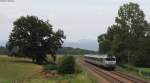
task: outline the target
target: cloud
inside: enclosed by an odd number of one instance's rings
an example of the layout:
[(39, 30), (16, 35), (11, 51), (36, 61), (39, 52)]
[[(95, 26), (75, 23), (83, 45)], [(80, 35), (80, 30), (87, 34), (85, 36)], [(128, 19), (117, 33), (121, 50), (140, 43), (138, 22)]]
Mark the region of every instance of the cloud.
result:
[(0, 37), (1, 35), (0, 40), (4, 40), (8, 39), (8, 38), (10, 31), (11, 24), (10, 20), (6, 15), (0, 14)]
[(146, 14), (146, 18), (149, 19), (150, 12), (149, 11), (150, 7), (149, 5), (150, 1), (146, 0), (145, 1), (137, 0), (43, 0), (15, 0), (15, 2), (8, 3), (4, 3), (0, 2), (0, 8), (1, 12), (0, 17), (0, 35), (3, 35), (0, 40), (7, 40), (10, 32), (11, 32), (12, 28), (12, 22), (17, 18), (21, 16), (28, 15), (35, 15), (45, 20), (49, 19), (51, 24), (53, 25), (55, 30), (59, 29), (59, 28), (64, 30), (66, 35), (67, 35), (67, 40), (70, 41), (70, 40), (75, 41), (82, 39), (89, 39), (96, 40), (98, 35), (102, 34), (102, 33), (106, 32), (108, 26), (112, 25), (114, 22), (115, 17), (117, 16), (117, 12), (120, 6), (124, 3), (130, 2), (134, 2), (139, 3), (141, 7), (145, 13)]

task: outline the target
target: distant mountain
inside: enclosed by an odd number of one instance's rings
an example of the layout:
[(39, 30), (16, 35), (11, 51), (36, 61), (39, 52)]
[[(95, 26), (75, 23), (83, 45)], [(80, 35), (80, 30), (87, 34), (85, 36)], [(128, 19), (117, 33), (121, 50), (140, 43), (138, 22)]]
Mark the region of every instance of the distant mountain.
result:
[[(97, 51), (98, 49), (98, 44), (96, 40), (93, 40), (83, 39), (81, 40), (80, 40), (76, 42), (71, 42), (65, 41), (63, 45), (63, 47), (67, 47), (78, 48), (89, 50)], [(7, 41), (5, 40), (1, 41), (0, 42), (0, 46), (5, 46)]]
[(78, 48), (90, 50), (97, 51), (98, 49), (98, 44), (96, 40), (94, 40), (82, 39), (82, 40), (77, 41), (79, 42), (69, 42), (65, 41), (63, 45), (65, 47), (69, 47)]

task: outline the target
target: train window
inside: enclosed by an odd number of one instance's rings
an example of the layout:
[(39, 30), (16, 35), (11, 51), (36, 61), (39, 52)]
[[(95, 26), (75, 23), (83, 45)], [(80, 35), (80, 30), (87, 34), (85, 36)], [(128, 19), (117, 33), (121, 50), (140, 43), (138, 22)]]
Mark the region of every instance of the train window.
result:
[(115, 58), (105, 58), (107, 62), (108, 61), (115, 61)]

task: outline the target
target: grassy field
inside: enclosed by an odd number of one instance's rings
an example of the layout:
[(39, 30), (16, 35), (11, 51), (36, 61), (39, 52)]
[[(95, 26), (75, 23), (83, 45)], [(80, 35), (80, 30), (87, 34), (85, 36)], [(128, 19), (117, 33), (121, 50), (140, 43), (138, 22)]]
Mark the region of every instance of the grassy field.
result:
[(28, 79), (35, 78), (41, 69), (41, 66), (39, 65), (29, 63), (31, 62), (31, 61), (27, 59), (20, 58), (6, 57), (8, 56), (4, 57), (6, 56), (0, 56), (0, 83), (11, 83), (15, 81), (24, 81)]
[(150, 68), (140, 68), (129, 65), (130, 66), (126, 65), (126, 67), (117, 67), (117, 69), (115, 70), (123, 72), (127, 74), (137, 76), (144, 79), (149, 80), (150, 80), (150, 77), (148, 76), (143, 76), (145, 75), (141, 74), (141, 71), (150, 72)]
[(22, 58), (18, 58), (3, 56), (0, 55), (0, 83), (96, 83), (96, 82), (87, 72), (83, 72), (76, 74), (66, 75), (62, 75), (55, 77), (48, 78), (44, 78), (44, 76), (40, 73), (42, 70), (42, 66), (40, 65), (38, 65), (31, 63), (31, 60)]
[(33, 79), (29, 81), (23, 83), (98, 83), (94, 80), (93, 79), (93, 78), (89, 76), (91, 75), (87, 74), (89, 73), (83, 72), (79, 74), (66, 75), (55, 77), (50, 78), (46, 79), (41, 79), (43, 78), (39, 79), (41, 78), (37, 79)]

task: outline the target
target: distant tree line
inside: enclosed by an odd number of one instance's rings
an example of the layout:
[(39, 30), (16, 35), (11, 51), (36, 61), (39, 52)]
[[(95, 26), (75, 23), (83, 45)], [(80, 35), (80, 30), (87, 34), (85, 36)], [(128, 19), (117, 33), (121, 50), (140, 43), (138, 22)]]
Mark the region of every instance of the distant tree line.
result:
[(108, 53), (115, 55), (119, 64), (127, 64), (127, 63), (132, 65), (144, 67), (150, 67), (150, 29), (150, 25), (145, 18), (145, 14), (144, 13), (140, 8), (138, 4), (129, 2), (131, 3), (124, 4), (123, 7), (122, 5), (118, 11), (118, 15), (115, 19), (115, 23), (112, 25), (108, 27), (107, 32), (98, 36), (99, 49), (99, 53), (102, 54), (110, 54)]
[[(61, 47), (63, 48), (59, 48), (56, 53), (56, 54), (69, 55), (78, 55), (91, 54), (98, 54), (98, 52), (96, 51), (89, 50), (77, 48), (67, 47)], [(8, 55), (9, 53), (8, 49), (5, 47), (1, 46), (0, 49), (0, 55)], [(19, 58), (21, 55), (18, 55)], [(16, 54), (15, 56), (17, 56)], [(14, 56), (14, 55), (13, 54), (13, 56)], [(23, 56), (22, 55), (22, 57), (23, 57)]]
[(6, 47), (0, 46), (0, 55), (7, 55), (8, 53), (8, 49)]
[(96, 54), (98, 52), (94, 51), (88, 50), (77, 48), (67, 47), (63, 47), (59, 49), (58, 48), (57, 54), (63, 54), (74, 55), (78, 55), (91, 54)]

